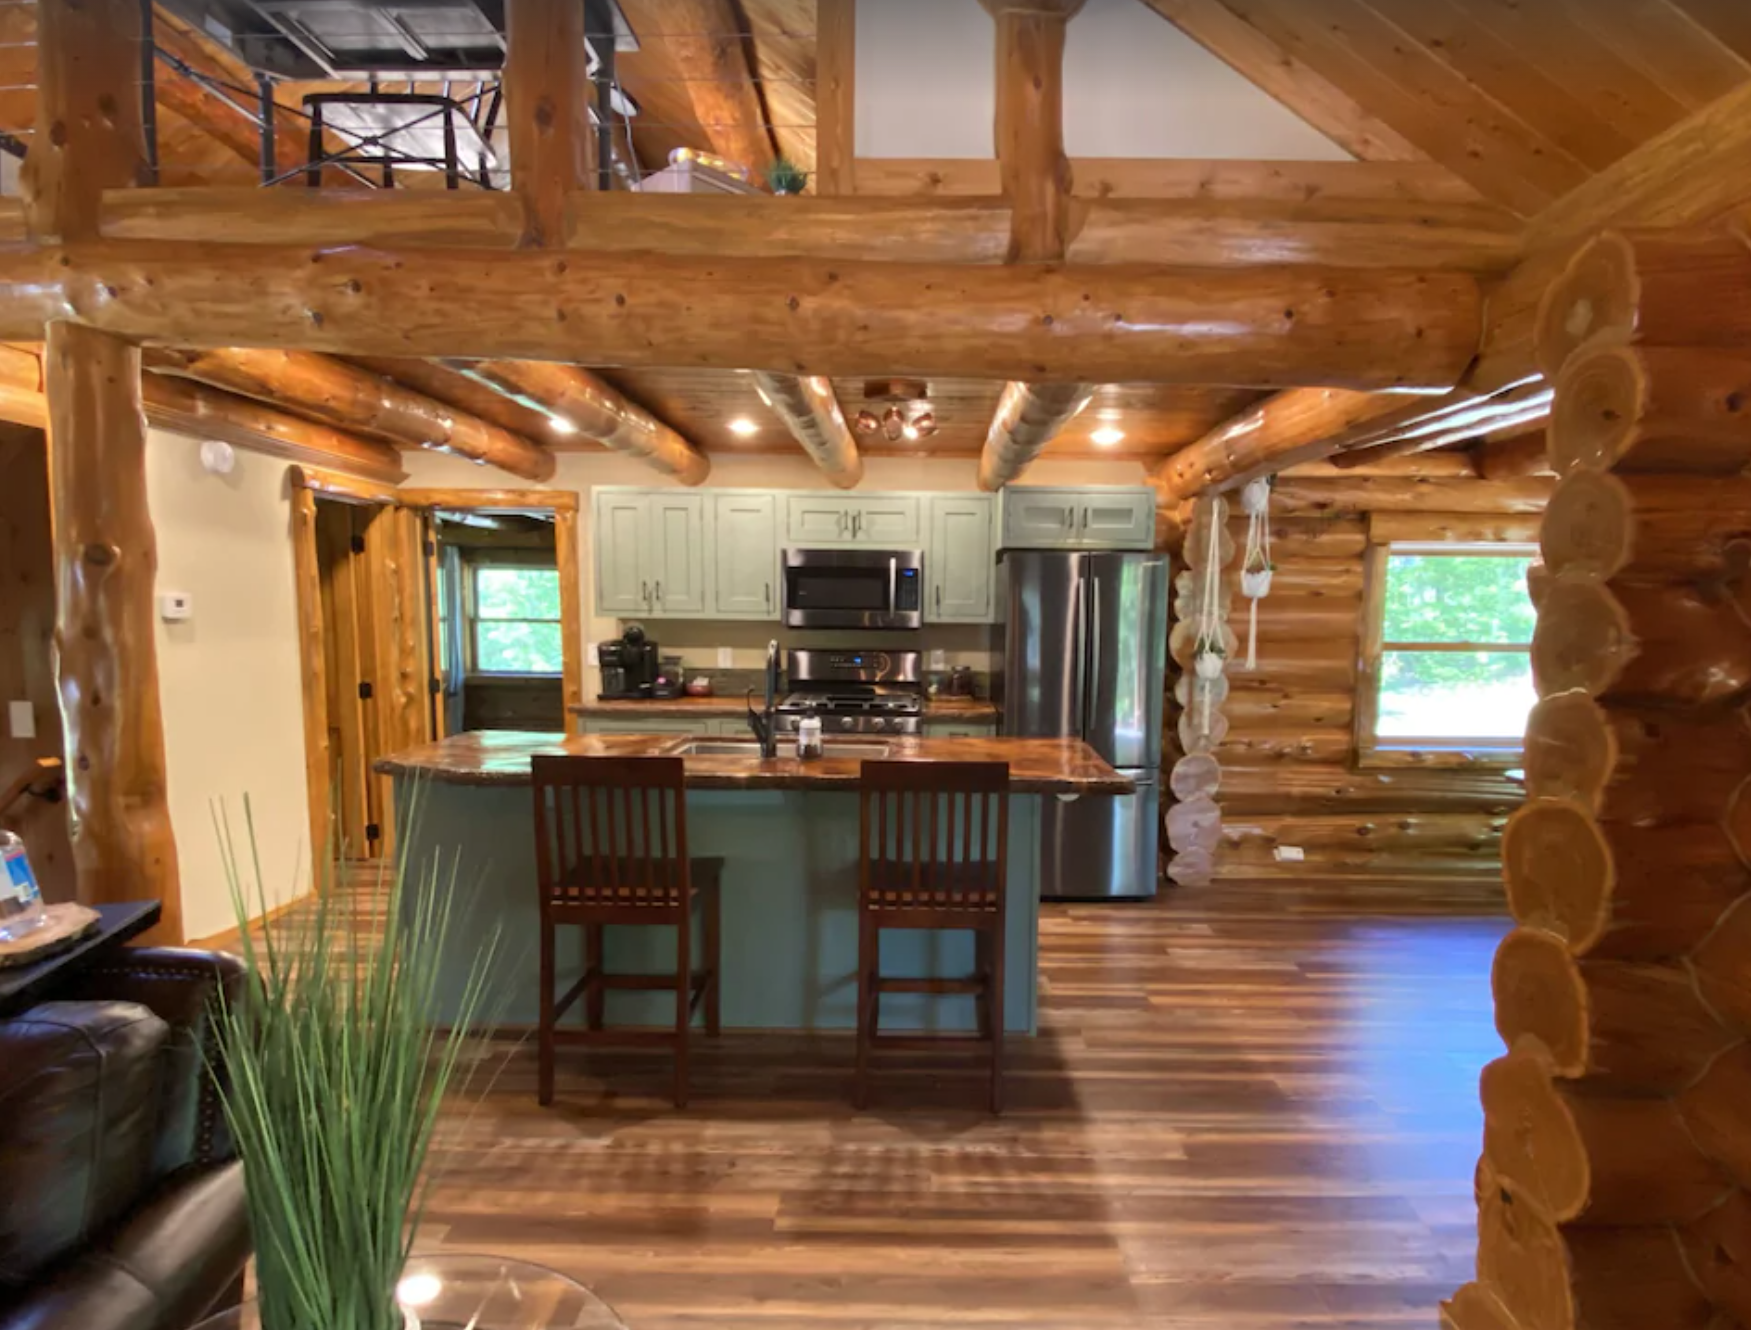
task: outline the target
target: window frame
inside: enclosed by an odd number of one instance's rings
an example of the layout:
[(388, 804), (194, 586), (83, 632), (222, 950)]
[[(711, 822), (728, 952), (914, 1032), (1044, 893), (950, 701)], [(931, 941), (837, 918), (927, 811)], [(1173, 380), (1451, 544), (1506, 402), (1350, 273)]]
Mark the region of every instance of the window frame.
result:
[[(463, 644), (466, 681), (548, 680), (563, 678), (563, 668), (551, 671), (524, 671), (484, 670), (479, 666), (478, 634), (480, 623), (554, 623), (560, 627), (562, 655), (565, 641), (563, 580), (554, 557), (546, 550), (520, 550), (464, 549), (462, 557), (462, 612), (465, 631)], [(477, 577), (481, 570), (506, 567), (553, 573), (561, 579), (560, 604), (554, 619), (504, 619), (482, 620), (478, 613)]]
[(1487, 642), (1386, 642), (1384, 637), (1387, 581), (1392, 556), (1500, 557), (1538, 562), (1541, 553), (1537, 541), (1475, 541), (1390, 539), (1370, 541), (1365, 554), (1363, 597), (1364, 620), (1359, 661), (1354, 740), (1358, 767), (1444, 766), (1517, 768), (1522, 762), (1523, 737), (1453, 738), (1426, 736), (1394, 736), (1384, 739), (1377, 734), (1382, 686), (1382, 662), (1386, 651), (1479, 651), (1507, 654), (1530, 654), (1531, 645)]

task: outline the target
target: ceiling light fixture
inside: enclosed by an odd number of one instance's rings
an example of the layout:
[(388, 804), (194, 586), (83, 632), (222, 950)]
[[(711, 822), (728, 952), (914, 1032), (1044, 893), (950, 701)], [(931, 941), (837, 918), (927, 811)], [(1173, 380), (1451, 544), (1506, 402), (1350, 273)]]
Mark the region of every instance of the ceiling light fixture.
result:
[(727, 422), (727, 427), (731, 432), (739, 437), (746, 438), (758, 432), (759, 428), (757, 423), (746, 417), (738, 417)]
[(914, 441), (931, 437), (937, 431), (937, 424), (928, 394), (928, 384), (918, 380), (874, 380), (866, 383), (864, 394), (867, 405), (857, 413), (853, 423), (857, 433), (866, 436), (880, 436), (891, 442)]
[(1116, 445), (1124, 440), (1126, 436), (1124, 431), (1112, 426), (1102, 426), (1091, 433), (1090, 438), (1095, 445), (1106, 447)]
[(554, 433), (564, 436), (568, 436), (577, 433), (577, 427), (574, 422), (562, 416), (552, 415), (549, 419), (550, 427)]

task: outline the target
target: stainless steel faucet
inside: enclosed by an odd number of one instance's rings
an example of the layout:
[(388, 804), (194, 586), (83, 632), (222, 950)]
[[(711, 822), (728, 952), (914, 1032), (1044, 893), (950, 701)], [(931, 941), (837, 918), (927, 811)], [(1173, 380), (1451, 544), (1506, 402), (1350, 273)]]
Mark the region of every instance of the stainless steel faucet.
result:
[(765, 688), (764, 711), (754, 711), (752, 701), (753, 689), (747, 691), (748, 724), (759, 744), (762, 758), (768, 759), (775, 758), (777, 754), (776, 709), (779, 680), (779, 648), (777, 640), (770, 640), (768, 647), (765, 674)]

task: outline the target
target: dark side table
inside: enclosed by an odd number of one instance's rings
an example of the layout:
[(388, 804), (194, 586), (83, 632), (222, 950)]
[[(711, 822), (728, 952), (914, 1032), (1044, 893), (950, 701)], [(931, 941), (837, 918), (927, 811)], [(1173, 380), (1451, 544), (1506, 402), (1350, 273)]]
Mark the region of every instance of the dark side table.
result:
[(56, 985), (117, 946), (137, 936), (158, 922), (161, 912), (159, 901), (138, 901), (93, 906), (100, 916), (98, 928), (68, 947), (34, 963), (14, 968), (0, 969), (0, 1019), (15, 1014), (40, 1001), (51, 998)]

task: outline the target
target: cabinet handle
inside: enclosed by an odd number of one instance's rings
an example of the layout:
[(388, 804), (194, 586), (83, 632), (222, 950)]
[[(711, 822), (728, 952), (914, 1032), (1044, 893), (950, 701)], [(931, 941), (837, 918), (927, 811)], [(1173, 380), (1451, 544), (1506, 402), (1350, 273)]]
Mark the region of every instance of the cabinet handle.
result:
[(641, 580), (641, 598), (649, 609), (651, 602), (650, 583)]
[(852, 534), (854, 538), (859, 537), (861, 532), (861, 514), (852, 514)]
[(837, 528), (838, 534), (842, 537), (847, 533), (847, 529), (849, 522), (849, 514), (844, 510), (840, 510), (837, 515), (838, 519), (838, 524)]
[(772, 591), (771, 584), (768, 580), (764, 585), (764, 599), (766, 608), (770, 611), (772, 602)]
[(942, 607), (942, 588), (940, 582), (935, 588), (935, 608), (939, 614)]
[(655, 602), (660, 604), (662, 600), (662, 593), (660, 580), (654, 584), (654, 598)]
[(1072, 506), (1067, 506), (1064, 511), (1065, 517), (1065, 525), (1068, 530), (1074, 530), (1076, 525), (1075, 519), (1076, 515), (1076, 509)]
[(1089, 523), (1090, 509), (1084, 508), (1081, 513), (1081, 525), (1082, 529), (1086, 530)]

